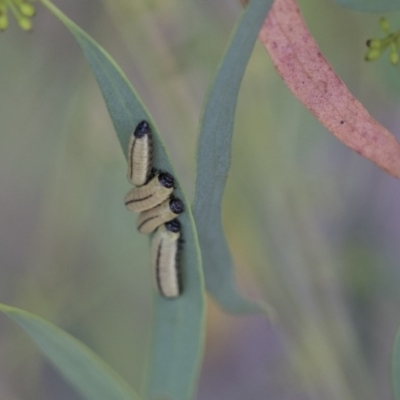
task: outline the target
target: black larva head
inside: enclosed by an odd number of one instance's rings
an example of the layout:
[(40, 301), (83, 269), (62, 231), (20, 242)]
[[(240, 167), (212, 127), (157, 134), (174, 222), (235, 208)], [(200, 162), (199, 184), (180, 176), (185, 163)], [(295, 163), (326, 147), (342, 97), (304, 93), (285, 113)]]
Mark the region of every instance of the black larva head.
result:
[(147, 121), (141, 121), (137, 126), (134, 132), (134, 136), (137, 138), (141, 138), (150, 133), (151, 131), (150, 127)]
[(181, 228), (181, 225), (178, 219), (173, 219), (173, 220), (166, 223), (165, 224), (166, 229), (169, 231), (176, 233), (180, 232)]
[(169, 206), (171, 210), (174, 214), (179, 214), (183, 212), (184, 211), (184, 207), (183, 203), (180, 199), (176, 198), (170, 199)]
[(158, 178), (161, 185), (167, 188), (171, 188), (174, 187), (174, 180), (173, 176), (168, 173), (164, 172), (159, 174)]

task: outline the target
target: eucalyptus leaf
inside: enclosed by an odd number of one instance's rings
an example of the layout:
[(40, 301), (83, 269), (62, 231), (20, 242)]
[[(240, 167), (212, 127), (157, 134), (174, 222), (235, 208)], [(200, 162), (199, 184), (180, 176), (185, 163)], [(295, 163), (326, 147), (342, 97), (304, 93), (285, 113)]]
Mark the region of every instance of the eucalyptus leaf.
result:
[(184, 202), (185, 212), (179, 217), (182, 227), (184, 243), (180, 259), (183, 278), (183, 295), (173, 300), (164, 300), (155, 291), (154, 302), (154, 319), (151, 348), (151, 356), (149, 361), (147, 381), (148, 381), (146, 399), (160, 399), (187, 400), (193, 397), (197, 382), (204, 344), (205, 300), (204, 281), (201, 268), (201, 255), (194, 220), (186, 197), (182, 191), (160, 135), (151, 116), (124, 74), (111, 57), (88, 35), (67, 17), (48, 0), (42, 0), (43, 4), (68, 28), (79, 44), (87, 61), (91, 67), (103, 96), (125, 156), (127, 155), (129, 137), (136, 126), (141, 120), (146, 120), (151, 124), (153, 135), (153, 163), (156, 168), (169, 172), (175, 177), (176, 187), (174, 194)]
[(54, 325), (35, 315), (19, 309), (2, 304), (0, 304), (0, 311), (9, 317), (23, 329), (42, 351), (44, 355), (48, 358), (59, 371), (83, 396), (86, 400), (139, 400), (140, 398), (126, 382), (87, 347), (69, 334)]
[(400, 0), (334, 0), (335, 3), (342, 6), (356, 11), (369, 12), (386, 12), (400, 10)]
[(273, 0), (252, 0), (245, 9), (235, 29), (209, 92), (203, 112), (198, 141), (197, 160), (197, 172), (193, 212), (196, 222), (203, 259), (203, 266), (207, 289), (225, 311), (233, 313), (250, 313), (264, 311), (268, 311), (268, 307), (245, 299), (239, 292), (234, 277), (233, 261), (224, 234), (221, 218), (221, 205), (231, 160), (231, 146), (237, 100), (241, 82), (259, 32), (271, 6)]

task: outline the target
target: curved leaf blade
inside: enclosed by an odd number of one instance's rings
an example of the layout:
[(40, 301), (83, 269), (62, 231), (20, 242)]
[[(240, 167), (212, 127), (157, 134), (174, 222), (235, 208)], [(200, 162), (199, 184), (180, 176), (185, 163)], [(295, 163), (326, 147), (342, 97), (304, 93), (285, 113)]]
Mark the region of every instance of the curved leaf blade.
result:
[(221, 204), (231, 160), (231, 144), (234, 125), (234, 119), (239, 89), (247, 65), (261, 27), (273, 0), (252, 0), (244, 10), (233, 34), (210, 91), (203, 112), (199, 135), (197, 157), (197, 172), (193, 210), (198, 232), (203, 258), (203, 265), (207, 289), (213, 296), (224, 310), (233, 313), (250, 313), (264, 311), (268, 311), (267, 306), (248, 301), (240, 295), (236, 286), (234, 275), (232, 258), (225, 238), (221, 218)]
[(44, 354), (65, 378), (88, 400), (139, 400), (140, 398), (126, 382), (86, 346), (70, 335), (56, 326), (37, 316), (26, 311), (2, 304), (0, 304), (0, 311), (9, 317), (22, 328), (41, 350)]
[[(184, 294), (175, 300), (165, 300), (155, 292), (153, 326), (154, 324), (151, 356), (149, 361), (147, 399), (170, 398), (176, 400), (187, 400), (193, 397), (199, 373), (204, 343), (205, 309), (205, 297), (204, 280), (201, 268), (201, 255), (193, 216), (185, 195), (180, 188), (179, 182), (175, 178), (176, 188), (174, 193), (185, 203), (185, 211), (179, 218), (183, 228), (184, 244), (181, 256)], [(149, 113), (124, 74), (112, 58), (88, 35), (67, 17), (48, 0), (41, 1), (70, 31), (80, 46), (88, 63), (91, 67), (102, 93), (124, 153), (126, 158), (129, 138), (132, 131), (141, 120), (149, 120), (153, 131), (153, 158), (155, 167), (169, 172), (176, 178), (176, 174), (170, 161), (164, 144)]]
[(327, 129), (339, 140), (355, 152), (370, 160), (383, 170), (394, 177), (400, 180), (400, 144), (394, 135), (372, 117), (362, 104), (356, 99), (334, 71), (322, 54), (315, 40), (312, 36), (302, 16), (296, 0), (276, 0), (261, 30), (259, 37), (269, 54), (277, 71), (285, 83), (292, 92)]
[(358, 11), (369, 12), (386, 12), (400, 10), (400, 0), (334, 0), (334, 2), (341, 6)]

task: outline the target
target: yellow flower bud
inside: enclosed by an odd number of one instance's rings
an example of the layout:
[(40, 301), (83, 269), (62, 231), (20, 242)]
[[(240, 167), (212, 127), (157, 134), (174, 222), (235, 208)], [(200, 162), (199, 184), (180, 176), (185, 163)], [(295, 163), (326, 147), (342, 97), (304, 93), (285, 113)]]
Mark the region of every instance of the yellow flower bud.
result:
[(397, 65), (399, 61), (399, 57), (398, 53), (391, 53), (390, 56), (390, 60), (393, 65)]
[(377, 49), (381, 47), (381, 40), (377, 39), (369, 39), (368, 41), (367, 39), (366, 45), (371, 48)]
[(35, 9), (33, 5), (29, 3), (22, 3), (18, 5), (18, 6), (20, 10), (21, 14), (27, 17), (33, 17), (35, 14)]
[(390, 33), (391, 32), (390, 25), (388, 21), (385, 17), (381, 17), (380, 20), (380, 26), (382, 30), (386, 33)]
[(18, 19), (18, 23), (21, 29), (25, 31), (27, 31), (31, 30), (33, 25), (31, 20), (28, 18), (22, 17)]
[(8, 20), (7, 15), (3, 14), (1, 15), (0, 16), (0, 31), (4, 31), (8, 26)]
[(393, 65), (397, 65), (397, 64), (399, 61), (399, 56), (397, 52), (396, 46), (393, 42), (391, 45), (390, 56), (390, 61), (392, 64)]
[(365, 57), (366, 61), (372, 61), (378, 59), (380, 57), (381, 53), (380, 49), (370, 49), (367, 53)]

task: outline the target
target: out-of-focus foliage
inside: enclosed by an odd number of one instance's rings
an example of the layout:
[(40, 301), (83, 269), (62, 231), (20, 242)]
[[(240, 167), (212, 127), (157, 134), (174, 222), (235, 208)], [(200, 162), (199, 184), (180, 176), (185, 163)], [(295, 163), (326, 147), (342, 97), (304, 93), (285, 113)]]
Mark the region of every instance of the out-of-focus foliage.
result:
[[(198, 396), (200, 400), (213, 398), (234, 400), (272, 398), (277, 400), (324, 399), (391, 399), (387, 364), (399, 320), (399, 278), (399, 183), (347, 149), (328, 134), (289, 93), (276, 74), (261, 44), (254, 51), (241, 88), (236, 118), (232, 164), (223, 208), (224, 226), (237, 269), (237, 277), (243, 292), (269, 300), (276, 307), (280, 322), (278, 329), (257, 318), (232, 319), (211, 305), (206, 356)], [(129, 187), (125, 177), (126, 167), (99, 91), (70, 35), (39, 6), (33, 33), (26, 36), (13, 21), (1, 36), (0, 79), (0, 183), (1, 259), (0, 300), (35, 312), (60, 325), (90, 346), (136, 388), (140, 385), (150, 327), (151, 282), (147, 238), (136, 233), (135, 218), (125, 210), (121, 200)], [(194, 183), (194, 161), (197, 125), (204, 94), (241, 8), (237, 2), (128, 0), (80, 1), (60, 0), (55, 3), (108, 50), (135, 83), (162, 132), (184, 186), (191, 193)], [(376, 16), (354, 13), (322, 0), (300, 0), (301, 9), (325, 56), (346, 84), (378, 120), (398, 136), (399, 71), (383, 59), (372, 64), (364, 62), (365, 38), (379, 36)], [(0, 367), (0, 397), (9, 400), (78, 399), (19, 331), (1, 318)], [(389, 18), (394, 30), (400, 25), (397, 15)]]
[(400, 43), (400, 30), (395, 31), (397, 32), (392, 32), (389, 21), (385, 17), (381, 17), (379, 25), (386, 36), (383, 38), (378, 38), (368, 39), (366, 43), (368, 50), (365, 59), (368, 61), (372, 61), (379, 58), (385, 50), (389, 49), (389, 55), (390, 61), (393, 65), (397, 65), (399, 61), (399, 54), (398, 54)]
[(87, 400), (107, 400), (111, 399), (120, 400), (140, 400), (137, 394), (113, 371), (100, 359), (84, 345), (68, 334), (57, 327), (35, 315), (19, 309), (2, 304), (0, 304), (0, 311), (14, 321), (32, 339), (42, 352), (53, 364), (67, 381)]
[(392, 358), (392, 377), (391, 375), (393, 389), (395, 398), (396, 400), (400, 399), (400, 331), (398, 331), (395, 341), (394, 346)]
[(17, 22), (20, 28), (25, 31), (30, 31), (33, 25), (32, 18), (35, 14), (35, 8), (31, 1), (21, 0), (0, 0), (0, 31), (4, 31), (8, 27), (9, 23), (9, 14), (12, 14)]
[(400, 0), (333, 0), (338, 4), (345, 7), (359, 11), (368, 12), (379, 12), (400, 11)]

